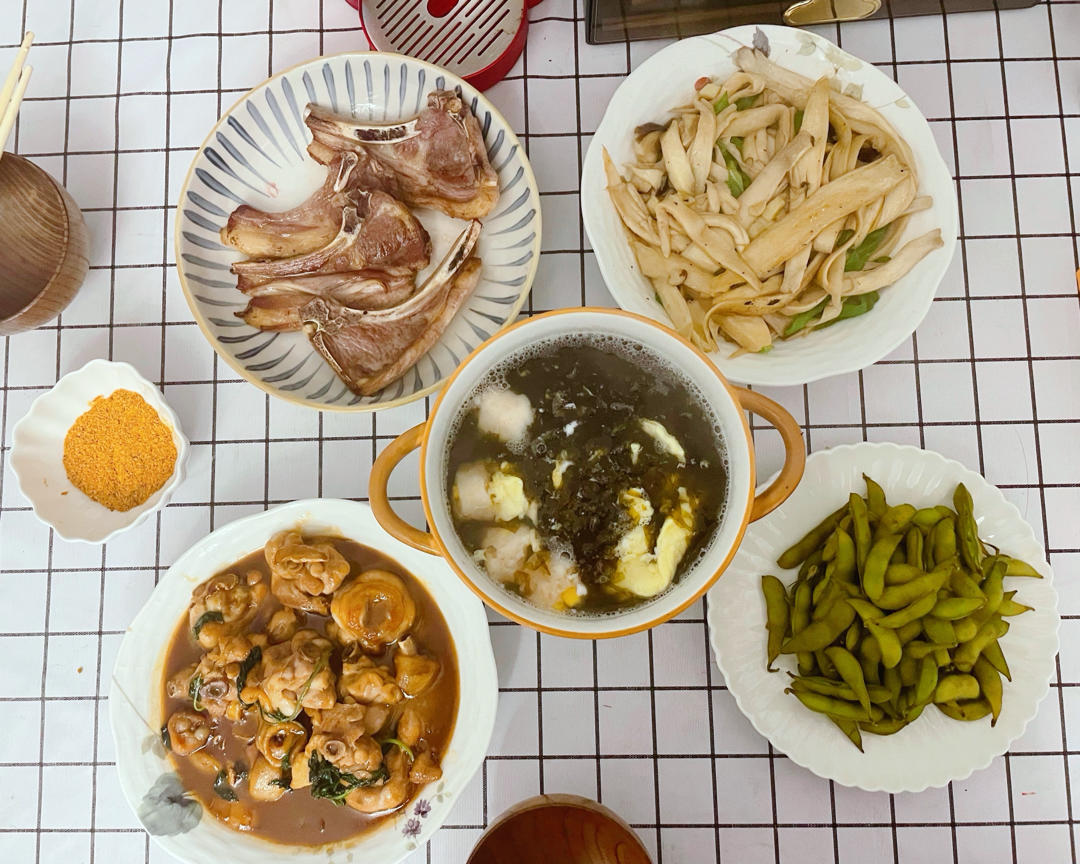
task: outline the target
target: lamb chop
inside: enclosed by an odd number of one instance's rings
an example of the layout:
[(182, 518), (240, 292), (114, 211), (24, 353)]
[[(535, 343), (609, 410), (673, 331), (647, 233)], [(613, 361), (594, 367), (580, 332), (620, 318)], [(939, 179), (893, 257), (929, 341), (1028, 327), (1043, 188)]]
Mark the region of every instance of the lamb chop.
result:
[(322, 247), (302, 255), (278, 259), (262, 259), (234, 262), (231, 271), (239, 276), (238, 288), (246, 293), (256, 286), (270, 281), (311, 274), (320, 274), (377, 269), (391, 277), (414, 275), (429, 264), (431, 250), (430, 239), (424, 228), (401, 202), (382, 191), (356, 191), (357, 207), (348, 206), (341, 212), (339, 229), (334, 237)]
[(235, 314), (251, 326), (264, 330), (284, 331), (300, 329), (304, 323), (300, 310), (315, 297), (327, 297), (344, 306), (359, 310), (388, 308), (404, 301), (414, 291), (415, 283), (413, 276), (389, 277), (381, 271), (359, 271), (343, 273), (316, 274), (276, 280), (251, 287), (248, 293), (250, 299), (244, 311)]
[(318, 161), (326, 162), (340, 151), (355, 152), (362, 157), (356, 169), (362, 187), (387, 191), (412, 206), (434, 207), (455, 218), (468, 219), (482, 218), (490, 213), (499, 199), (498, 178), (489, 161), (479, 124), (460, 96), (453, 91), (442, 90), (429, 93), (427, 106), (414, 120), (392, 124), (365, 124), (351, 117), (338, 115), (314, 104), (307, 105), (305, 121), (314, 138), (308, 152)]
[(326, 296), (311, 300), (301, 311), (312, 344), (348, 386), (359, 395), (372, 395), (399, 378), (434, 345), (479, 280), (481, 261), (471, 256), (482, 224), (475, 220), (457, 239), (434, 273), (410, 299), (391, 308), (371, 311), (354, 310)]
[(251, 258), (282, 258), (306, 254), (325, 246), (333, 240), (340, 227), (342, 210), (348, 206), (358, 207), (356, 192), (359, 188), (357, 165), (360, 160), (357, 154), (343, 152), (334, 155), (328, 164), (327, 176), (323, 186), (303, 203), (287, 211), (277, 212), (262, 211), (248, 205), (241, 205), (230, 214), (227, 225), (219, 232), (223, 243), (233, 246)]

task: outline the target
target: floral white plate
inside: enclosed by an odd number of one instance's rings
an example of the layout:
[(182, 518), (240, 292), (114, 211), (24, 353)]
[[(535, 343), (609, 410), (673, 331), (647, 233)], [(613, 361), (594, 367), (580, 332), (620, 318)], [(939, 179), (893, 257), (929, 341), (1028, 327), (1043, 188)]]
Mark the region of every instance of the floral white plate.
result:
[(607, 194), (601, 154), (605, 147), (619, 166), (632, 159), (633, 129), (640, 124), (666, 117), (672, 107), (685, 102), (699, 76), (727, 77), (734, 71), (733, 52), (752, 44), (757, 30), (765, 34), (773, 61), (813, 79), (825, 74), (835, 75), (845, 91), (880, 110), (912, 148), (919, 176), (920, 193), (933, 195), (933, 206), (911, 218), (904, 236), (910, 238), (940, 227), (945, 245), (927, 256), (899, 281), (881, 292), (881, 298), (871, 313), (799, 339), (775, 342), (772, 352), (729, 358), (736, 346), (725, 343), (711, 357), (727, 378), (752, 385), (795, 385), (865, 368), (888, 354), (910, 336), (928, 312), (933, 296), (954, 254), (958, 222), (954, 184), (924, 116), (897, 84), (874, 66), (859, 60), (818, 35), (793, 28), (763, 25), (740, 27), (680, 41), (657, 52), (625, 79), (611, 99), (586, 155), (580, 184), (584, 224), (609, 291), (621, 307), (670, 325), (671, 321), (656, 299), (650, 282), (639, 273), (623, 227)]
[[(1045, 553), (1019, 511), (980, 475), (936, 453), (901, 445), (864, 443), (839, 447), (811, 454), (800, 486), (784, 504), (763, 519), (752, 523), (733, 562), (708, 595), (708, 620), (711, 644), (724, 679), (737, 704), (758, 731), (795, 762), (822, 777), (870, 791), (915, 792), (965, 778), (1006, 751), (1023, 732), (1049, 688), (1058, 648), (1059, 620), (1056, 595)], [(864, 753), (860, 753), (828, 719), (809, 711), (783, 691), (796, 664), (783, 654), (774, 673), (766, 672), (765, 608), (760, 585), (761, 574), (772, 573), (789, 585), (796, 573), (777, 569), (776, 557), (823, 518), (845, 502), (850, 492), (864, 490), (863, 472), (881, 483), (891, 503), (909, 502), (919, 507), (951, 502), (956, 485), (962, 481), (971, 493), (980, 537), (1034, 566), (1045, 578), (1009, 578), (1006, 588), (1018, 590), (1017, 600), (1035, 609), (1010, 619), (1011, 628), (1001, 643), (1014, 680), (1004, 682), (1003, 710), (994, 728), (987, 720), (968, 723), (954, 721), (932, 708), (899, 733), (886, 737), (863, 735)]]
[[(285, 864), (289, 862), (397, 862), (427, 841), (449, 814), (456, 799), (484, 760), (494, 725), (498, 690), (497, 675), (483, 606), (446, 565), (393, 539), (379, 527), (366, 504), (334, 499), (316, 499), (290, 503), (225, 525), (194, 545), (172, 565), (124, 635), (113, 672), (109, 702), (119, 778), (124, 794), (146, 830), (163, 849), (189, 864), (226, 860), (233, 864)], [(271, 843), (229, 829), (204, 811), (198, 801), (187, 797), (162, 747), (158, 731), (162, 724), (161, 683), (167, 643), (179, 619), (185, 614), (193, 587), (266, 543), (273, 533), (301, 523), (306, 531), (336, 534), (360, 542), (392, 557), (423, 583), (439, 607), (453, 637), (459, 668), (459, 712), (450, 743), (442, 759), (443, 779), (424, 788), (408, 808), (352, 841), (325, 847), (291, 846)]]
[[(322, 410), (370, 410), (405, 403), (434, 391), (468, 353), (506, 323), (514, 320), (530, 289), (538, 263), (541, 238), (541, 214), (538, 188), (526, 155), (509, 124), (480, 92), (454, 75), (422, 61), (390, 53), (357, 52), (317, 58), (284, 71), (250, 91), (225, 112), (196, 155), (180, 192), (175, 237), (177, 269), (192, 314), (218, 355), (242, 377), (275, 396)], [(458, 88), (480, 123), (491, 162), (499, 177), (500, 202), (486, 220), (477, 247), (484, 264), (479, 284), (432, 349), (409, 372), (374, 396), (363, 398), (352, 393), (313, 348), (304, 332), (263, 333), (234, 316), (247, 305), (228, 267), (244, 256), (220, 243), (219, 234), (231, 211), (243, 203), (264, 210), (285, 210), (302, 202), (324, 182), (326, 169), (306, 155), (310, 135), (301, 117), (308, 101), (376, 123), (414, 117), (425, 105), (428, 92)], [(432, 270), (466, 224), (433, 210), (415, 211), (432, 237)]]
[[(150, 514), (164, 506), (183, 479), (189, 443), (182, 433), (177, 416), (164, 400), (160, 391), (127, 363), (94, 359), (81, 368), (62, 377), (52, 389), (37, 398), (13, 430), (13, 446), (10, 461), (21, 491), (29, 500), (37, 517), (50, 526), (65, 540), (103, 544), (117, 534), (143, 522)], [(137, 393), (156, 410), (161, 420), (171, 428), (177, 456), (173, 474), (165, 484), (141, 505), (126, 511), (113, 511), (92, 500), (70, 482), (63, 465), (64, 438), (76, 419), (88, 410), (93, 399), (111, 394), (118, 389), (126, 389)]]

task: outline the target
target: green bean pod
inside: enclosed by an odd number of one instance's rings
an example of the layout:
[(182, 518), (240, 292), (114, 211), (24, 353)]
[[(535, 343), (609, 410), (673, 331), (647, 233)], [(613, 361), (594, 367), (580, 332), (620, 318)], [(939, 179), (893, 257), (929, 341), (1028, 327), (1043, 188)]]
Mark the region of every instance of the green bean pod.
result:
[(838, 527), (833, 536), (837, 538), (837, 546), (834, 561), (834, 578), (841, 582), (848, 583), (854, 581), (858, 572), (856, 547), (852, 538), (843, 528)]
[(1001, 559), (988, 559), (994, 561), (981, 587), (987, 599), (987, 604), (982, 610), (988, 615), (997, 611), (1003, 600), (1004, 591), (1003, 582), (1006, 572), (1006, 562)]
[(927, 573), (908, 582), (884, 588), (877, 598), (871, 598), (880, 608), (893, 610), (904, 607), (929, 594), (935, 595), (949, 577), (952, 567), (951, 563), (946, 563)]
[(992, 712), (991, 707), (986, 699), (981, 698), (959, 703), (935, 703), (938, 709), (952, 719), (969, 722), (979, 720)]
[(872, 545), (867, 557), (867, 561), (862, 576), (862, 586), (864, 592), (870, 600), (877, 603), (885, 588), (885, 573), (892, 555), (903, 537), (898, 534), (879, 535)]
[(917, 509), (912, 504), (899, 504), (890, 508), (882, 515), (877, 528), (878, 536), (895, 533), (905, 534)]
[(856, 614), (850, 603), (845, 600), (835, 603), (825, 617), (808, 625), (789, 639), (782, 647), (782, 653), (792, 653), (821, 650), (828, 646), (850, 626)]
[(971, 575), (960, 569), (955, 569), (950, 576), (949, 581), (949, 586), (953, 592), (959, 596), (969, 598), (977, 598), (983, 600), (987, 599), (978, 582)]
[(961, 643), (966, 643), (975, 638), (979, 630), (980, 624), (969, 616), (953, 622), (954, 633), (957, 641)]
[(930, 542), (934, 567), (957, 555), (956, 542), (955, 520), (950, 516), (942, 519), (934, 527), (931, 533)]
[(861, 752), (863, 752), (862, 740), (858, 722), (854, 720), (828, 715), (830, 720), (838, 727)]
[(832, 513), (783, 553), (777, 560), (778, 566), (784, 569), (792, 569), (800, 564), (825, 542), (828, 537), (834, 530), (847, 510), (846, 504)]
[(1011, 672), (1000, 645), (997, 640), (990, 642), (984, 647), (980, 657), (984, 658), (1007, 680), (1012, 681)]
[(911, 566), (921, 568), (923, 563), (923, 554), (924, 536), (921, 530), (916, 526), (912, 525), (907, 531), (905, 535), (905, 545), (906, 563)]
[(905, 650), (902, 654), (901, 660), (897, 668), (899, 672), (904, 688), (910, 688), (915, 685), (917, 678), (919, 666), (919, 661)]
[[(882, 618), (875, 619), (878, 626), (896, 629), (925, 617), (938, 602), (936, 592), (924, 596)], [(921, 623), (918, 628), (921, 630)]]
[(836, 646), (825, 648), (825, 654), (832, 663), (840, 677), (851, 689), (855, 693), (857, 700), (869, 713), (870, 707), (870, 700), (866, 684), (859, 661), (853, 654), (844, 648)]
[(982, 549), (978, 536), (978, 532), (973, 513), (973, 503), (969, 492), (961, 482), (954, 493), (954, 506), (958, 515), (956, 523), (957, 543), (961, 559), (967, 568), (975, 572), (979, 572), (982, 559)]
[(859, 724), (860, 729), (871, 734), (883, 736), (894, 734), (904, 728), (909, 722), (903, 718), (884, 718), (878, 721), (864, 722)]
[(975, 636), (960, 645), (953, 655), (953, 662), (957, 669), (963, 672), (970, 672), (976, 661), (986, 646), (992, 641), (1001, 637), (1007, 632), (1009, 625), (996, 616), (982, 624)]
[(767, 651), (767, 669), (773, 672), (772, 666), (779, 654), (790, 625), (790, 611), (785, 587), (777, 577), (772, 575), (762, 575), (761, 580), (766, 609)]
[(919, 672), (913, 695), (915, 705), (925, 705), (931, 701), (938, 683), (939, 675), (939, 668), (932, 656), (926, 656), (920, 661)]
[(940, 521), (945, 518), (949, 517), (952, 513), (951, 509), (942, 505), (931, 507), (923, 508), (916, 511), (912, 518), (912, 523), (916, 526), (924, 531), (929, 531)]
[(1043, 578), (1041, 573), (1027, 563), (1015, 558), (1007, 557), (1006, 562), (1007, 566), (1006, 571), (1007, 576), (1039, 578)]
[(803, 561), (799, 568), (797, 579), (800, 581), (811, 579), (819, 572), (823, 563), (821, 550), (817, 549)]
[(905, 645), (918, 637), (922, 631), (922, 624), (921, 620), (915, 620), (899, 626), (895, 631), (902, 645)]
[(909, 643), (905, 648), (906, 652), (916, 659), (933, 658), (933, 656), (938, 649), (945, 649), (946, 651), (956, 647), (957, 642), (943, 643), (939, 643), (925, 642), (920, 640), (916, 640)]
[(996, 668), (984, 657), (980, 655), (973, 668), (973, 673), (979, 684), (983, 696), (991, 707), (991, 725), (994, 726), (1001, 712), (1002, 705), (1003, 691), (1000, 674)]
[(902, 584), (906, 583), (922, 575), (926, 572), (921, 566), (916, 566), (906, 562), (904, 563), (890, 564), (885, 571), (885, 585), (887, 586)]
[(879, 619), (883, 617), (885, 613), (874, 604), (862, 598), (849, 598), (848, 602), (863, 620)]
[(972, 675), (955, 673), (946, 675), (940, 679), (935, 689), (933, 698), (935, 703), (943, 703), (964, 701), (978, 698), (980, 694), (980, 688), (978, 680)]
[(818, 713), (822, 713), (845, 719), (856, 720), (867, 720), (880, 719), (884, 713), (876, 706), (871, 706), (870, 712), (865, 711), (862, 706), (857, 703), (838, 699), (811, 692), (793, 690), (789, 688), (784, 692), (794, 694), (805, 707)]
[(948, 620), (958, 620), (967, 616), (986, 605), (985, 599), (961, 597), (952, 597), (940, 600), (934, 605), (929, 614), (936, 618)]
[(888, 508), (886, 497), (884, 491), (880, 485), (866, 474), (862, 474), (866, 487), (866, 502), (869, 515), (875, 520), (880, 520)]
[(899, 663), (902, 653), (902, 645), (895, 631), (880, 626), (873, 620), (865, 620), (864, 624), (877, 642), (881, 650), (882, 662), (886, 669), (894, 668)]
[[(808, 581), (802, 581), (796, 586), (791, 617), (791, 630), (793, 635), (797, 634), (810, 624), (812, 586)], [(800, 652), (797, 657), (798, 669), (801, 674), (811, 674), (815, 665), (812, 653), (806, 652)]]
[(922, 626), (924, 631), (930, 642), (944, 644), (955, 644), (958, 642), (953, 625), (949, 621), (928, 616), (922, 620)]
[(813, 652), (815, 663), (820, 675), (824, 677), (828, 680), (839, 680), (839, 677), (833, 664), (825, 654), (823, 650), (820, 649)]
[(857, 567), (860, 577), (864, 569), (867, 555), (871, 546), (872, 536), (866, 502), (854, 492), (849, 495), (849, 510), (852, 520), (852, 533), (856, 551)]
[(1028, 611), (1032, 611), (1033, 607), (1022, 604), (1010, 599), (1004, 599), (996, 611), (1003, 617), (1009, 617), (1018, 615)]
[(850, 653), (855, 651), (862, 637), (862, 629), (858, 619), (855, 619), (845, 633), (845, 647)]

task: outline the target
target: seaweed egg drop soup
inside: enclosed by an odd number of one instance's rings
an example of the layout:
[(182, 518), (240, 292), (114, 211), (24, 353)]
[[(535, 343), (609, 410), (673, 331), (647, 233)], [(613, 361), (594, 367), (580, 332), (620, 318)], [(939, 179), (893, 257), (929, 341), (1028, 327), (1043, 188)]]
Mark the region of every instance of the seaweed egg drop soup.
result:
[(477, 565), (509, 590), (542, 608), (575, 614), (608, 612), (636, 605), (663, 593), (689, 569), (711, 541), (722, 515), (728, 488), (726, 460), (718, 422), (699, 390), (649, 348), (617, 336), (567, 336), (522, 350), (489, 372), (455, 420), (445, 471), (455, 529)]

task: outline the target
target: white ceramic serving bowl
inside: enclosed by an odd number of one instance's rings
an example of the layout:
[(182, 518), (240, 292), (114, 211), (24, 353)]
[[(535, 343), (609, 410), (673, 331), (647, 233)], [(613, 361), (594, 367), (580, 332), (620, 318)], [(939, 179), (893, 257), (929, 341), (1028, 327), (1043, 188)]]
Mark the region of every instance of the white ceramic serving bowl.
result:
[(892, 123), (914, 152), (921, 193), (933, 195), (933, 207), (912, 217), (903, 235), (906, 240), (940, 227), (944, 246), (928, 255), (897, 283), (883, 290), (875, 308), (868, 314), (798, 339), (775, 342), (771, 352), (729, 358), (736, 346), (724, 343), (710, 356), (724, 374), (735, 381), (755, 385), (795, 385), (865, 368), (888, 354), (912, 334), (927, 313), (936, 290), (954, 254), (958, 223), (954, 183), (925, 119), (908, 96), (879, 69), (848, 54), (818, 35), (793, 28), (761, 25), (740, 27), (680, 41), (657, 52), (625, 79), (611, 99), (585, 157), (581, 183), (581, 200), (584, 224), (609, 291), (621, 307), (670, 325), (670, 319), (655, 298), (652, 284), (640, 274), (623, 227), (607, 193), (601, 153), (605, 147), (618, 166), (633, 160), (633, 130), (638, 124), (665, 119), (672, 107), (687, 102), (695, 81), (704, 75), (723, 79), (735, 71), (733, 52), (752, 44), (756, 29), (763, 32), (769, 43), (771, 60), (813, 79), (828, 74), (836, 77), (850, 95), (859, 95)]
[[(861, 443), (816, 452), (808, 458), (802, 483), (785, 503), (750, 528), (724, 579), (709, 592), (707, 616), (712, 647), (727, 687), (754, 727), (791, 760), (822, 777), (870, 791), (915, 792), (957, 781), (986, 766), (1022, 734), (1049, 689), (1058, 648), (1059, 616), (1051, 569), (1033, 531), (1016, 508), (982, 476), (937, 453), (894, 444)], [(1017, 600), (1035, 609), (1009, 619), (1010, 631), (1000, 641), (1014, 680), (1004, 682), (1003, 710), (993, 728), (988, 719), (969, 723), (954, 721), (930, 706), (916, 722), (891, 736), (863, 735), (864, 754), (859, 752), (829, 720), (804, 708), (785, 688), (796, 667), (793, 658), (783, 654), (776, 664), (780, 672), (766, 672), (765, 610), (760, 575), (771, 572), (789, 585), (796, 573), (777, 569), (777, 556), (845, 501), (851, 491), (864, 492), (863, 472), (881, 484), (891, 504), (907, 502), (918, 507), (951, 503), (956, 484), (963, 482), (971, 493), (980, 537), (1010, 555), (1025, 560), (1045, 576), (1041, 579), (1009, 578), (1006, 590), (1018, 589)]]
[[(121, 644), (112, 677), (109, 702), (119, 779), (126, 798), (156, 842), (167, 852), (190, 864), (227, 860), (233, 864), (301, 864), (367, 861), (394, 864), (425, 843), (448, 816), (456, 799), (483, 762), (494, 726), (498, 692), (497, 674), (483, 607), (445, 566), (391, 538), (379, 527), (366, 504), (334, 499), (296, 501), (225, 525), (195, 544), (171, 566), (128, 629)], [(359, 542), (395, 559), (423, 584), (437, 604), (453, 637), (459, 672), (459, 712), (450, 742), (442, 759), (443, 779), (424, 788), (409, 807), (352, 841), (321, 847), (292, 846), (272, 843), (231, 830), (193, 803), (201, 818), (189, 825), (191, 801), (169, 800), (170, 784), (175, 792), (175, 774), (160, 743), (158, 730), (164, 722), (161, 692), (166, 649), (179, 619), (186, 614), (193, 587), (265, 544), (275, 532), (299, 525), (307, 532), (336, 534)], [(415, 807), (420, 798), (430, 805), (429, 813)]]
[[(164, 400), (159, 390), (127, 363), (94, 359), (81, 368), (62, 377), (52, 389), (35, 399), (27, 413), (14, 427), (10, 462), (22, 493), (30, 502), (37, 517), (51, 526), (63, 540), (104, 543), (117, 534), (138, 524), (165, 505), (184, 477), (184, 467), (188, 452), (188, 441), (182, 433), (177, 416)], [(94, 397), (109, 395), (118, 389), (127, 389), (137, 393), (156, 410), (162, 421), (171, 428), (177, 456), (173, 473), (167, 482), (140, 506), (121, 512), (111, 510), (89, 498), (70, 482), (63, 465), (63, 447), (66, 434), (76, 419), (88, 410)]]
[[(505, 324), (514, 320), (530, 289), (540, 256), (541, 218), (539, 190), (527, 156), (510, 125), (480, 91), (445, 70), (414, 58), (383, 52), (352, 52), (316, 58), (285, 70), (249, 91), (225, 112), (196, 153), (178, 198), (175, 243), (178, 276), (195, 320), (216, 352), (238, 375), (276, 397), (320, 410), (363, 411), (403, 404), (435, 391), (470, 350)], [(243, 257), (237, 250), (223, 246), (218, 233), (239, 203), (275, 212), (301, 204), (325, 181), (326, 169), (305, 153), (310, 136), (301, 116), (308, 101), (376, 124), (415, 117), (425, 105), (430, 91), (458, 88), (479, 122), (499, 183), (500, 199), (486, 219), (476, 249), (484, 264), (479, 283), (432, 348), (401, 378), (370, 398), (354, 395), (318, 354), (303, 331), (273, 333), (256, 330), (234, 316), (247, 305), (228, 267)], [(415, 213), (432, 238), (431, 266), (419, 274), (418, 285), (435, 267), (467, 224), (433, 210), (416, 208)]]
[[(679, 613), (697, 599), (722, 574), (737, 549), (747, 525), (783, 501), (799, 481), (805, 456), (799, 425), (783, 407), (758, 393), (729, 385), (705, 355), (673, 331), (646, 318), (618, 310), (582, 308), (558, 310), (521, 321), (483, 343), (459, 367), (440, 394), (427, 421), (407, 431), (385, 447), (372, 469), (369, 491), (374, 514), (384, 528), (410, 545), (446, 559), (461, 578), (493, 609), (525, 625), (550, 634), (579, 638), (608, 638), (650, 628)], [(542, 609), (508, 591), (475, 562), (453, 525), (445, 461), (456, 419), (490, 369), (526, 348), (557, 339), (569, 333), (619, 337), (641, 345), (664, 358), (700, 390), (719, 423), (726, 449), (728, 489), (725, 508), (710, 544), (668, 591), (639, 605), (600, 616), (568, 614)], [(414, 528), (393, 513), (386, 487), (392, 470), (406, 454), (421, 446), (419, 486), (430, 533)], [(785, 446), (785, 464), (775, 482), (755, 496), (755, 456), (745, 411), (756, 412), (779, 430)]]

